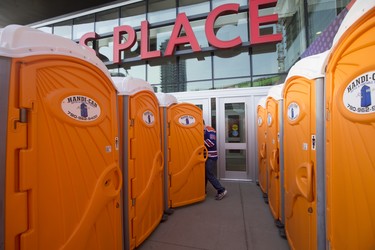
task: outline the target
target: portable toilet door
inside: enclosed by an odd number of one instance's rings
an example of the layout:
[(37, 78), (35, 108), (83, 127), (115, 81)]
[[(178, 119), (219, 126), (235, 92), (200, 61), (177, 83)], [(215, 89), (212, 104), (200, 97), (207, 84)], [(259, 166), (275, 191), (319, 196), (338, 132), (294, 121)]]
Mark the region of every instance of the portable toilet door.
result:
[(285, 225), (285, 231), (289, 244), (292, 249), (325, 249), (325, 223), (324, 148), (324, 68), (329, 51), (320, 54), (304, 58), (297, 62), (290, 70), (285, 82), (283, 95), (284, 105), (284, 169)]
[(326, 141), (327, 147), (326, 153), (327, 189), (327, 235), (330, 249), (375, 249), (375, 153), (375, 62), (372, 57), (375, 53), (375, 1), (361, 1), (357, 0), (352, 6), (342, 23), (335, 37), (330, 58), (327, 65), (326, 80), (326, 96), (327, 118), (326, 123), (327, 137)]
[(281, 197), (280, 170), (280, 163), (279, 159), (280, 154), (279, 139), (280, 128), (279, 109), (279, 103), (282, 98), (282, 94), (283, 84), (282, 84), (271, 87), (269, 91), (266, 99), (267, 121), (267, 137), (266, 141), (267, 159), (267, 169), (268, 183), (267, 189), (268, 203), (272, 214), (278, 227), (282, 227), (281, 208), (280, 204), (281, 202)]
[(122, 177), (118, 162), (116, 92), (105, 66), (95, 55), (70, 40), (18, 25), (10, 25), (1, 30), (0, 41), (1, 134), (1, 191), (1, 246), (6, 249), (122, 249), (122, 233), (120, 201), (120, 193), (122, 185)]
[(267, 198), (267, 157), (266, 144), (267, 118), (266, 101), (266, 97), (262, 97), (257, 106), (257, 133), (258, 155), (258, 182), (264, 198)]
[(164, 147), (165, 195), (167, 203), (165, 206), (169, 214), (168, 208), (174, 208), (198, 202), (205, 199), (205, 157), (204, 134), (202, 110), (190, 103), (177, 103), (177, 99), (173, 95), (164, 93), (156, 93), (160, 104), (163, 121)]
[(169, 153), (168, 164), (168, 170), (170, 183), (169, 192), (170, 206), (174, 208), (205, 200), (205, 162), (207, 155), (205, 153), (206, 149), (204, 143), (204, 130), (202, 109), (190, 103), (179, 103), (169, 107), (167, 116), (168, 122), (168, 149)]
[(124, 227), (125, 249), (133, 249), (141, 244), (154, 230), (159, 224), (163, 215), (163, 157), (161, 147), (161, 132), (158, 100), (150, 84), (141, 79), (129, 77), (123, 78), (115, 78), (114, 76), (113, 80), (119, 93), (117, 94), (123, 99), (120, 103), (124, 104), (120, 112), (122, 142), (122, 163), (124, 175), (124, 189), (129, 191), (124, 193)]

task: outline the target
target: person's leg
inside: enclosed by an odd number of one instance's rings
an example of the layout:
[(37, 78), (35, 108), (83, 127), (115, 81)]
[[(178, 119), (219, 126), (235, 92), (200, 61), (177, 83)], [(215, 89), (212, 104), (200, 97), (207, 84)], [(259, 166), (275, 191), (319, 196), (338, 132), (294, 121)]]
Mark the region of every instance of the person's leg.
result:
[(223, 187), (215, 176), (213, 172), (214, 169), (217, 163), (217, 160), (213, 160), (209, 158), (206, 161), (205, 167), (206, 171), (206, 182), (207, 184), (207, 180), (211, 183), (216, 190), (217, 190), (218, 194), (224, 192), (225, 188)]

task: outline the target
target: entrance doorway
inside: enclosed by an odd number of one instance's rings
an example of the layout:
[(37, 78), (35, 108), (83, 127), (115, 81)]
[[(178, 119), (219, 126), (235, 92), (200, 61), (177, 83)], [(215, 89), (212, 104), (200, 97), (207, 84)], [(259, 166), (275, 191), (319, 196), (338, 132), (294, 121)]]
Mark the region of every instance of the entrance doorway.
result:
[(226, 179), (247, 180), (249, 175), (248, 168), (248, 158), (247, 145), (248, 141), (247, 128), (248, 104), (245, 98), (232, 97), (230, 98), (218, 98), (218, 120), (217, 132), (218, 130), (219, 156), (220, 157), (218, 169), (221, 174), (222, 179)]
[(258, 87), (256, 88), (248, 88), (187, 92), (171, 93), (176, 96), (178, 102), (187, 102), (195, 104), (203, 110), (203, 117), (206, 123), (213, 126), (217, 131), (218, 152), (219, 156), (217, 170), (217, 175), (219, 179), (244, 181), (257, 181), (257, 163), (256, 122), (256, 108), (259, 101), (262, 97), (266, 96), (270, 87)]

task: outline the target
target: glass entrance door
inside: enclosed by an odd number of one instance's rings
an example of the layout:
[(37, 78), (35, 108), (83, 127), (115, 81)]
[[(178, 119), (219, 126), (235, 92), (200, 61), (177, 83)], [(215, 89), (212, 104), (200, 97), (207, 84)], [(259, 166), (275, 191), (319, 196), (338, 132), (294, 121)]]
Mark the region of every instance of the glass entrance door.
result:
[(219, 161), (220, 179), (244, 180), (249, 180), (248, 174), (247, 143), (247, 104), (244, 98), (218, 98), (218, 134), (220, 137), (218, 138), (219, 144)]

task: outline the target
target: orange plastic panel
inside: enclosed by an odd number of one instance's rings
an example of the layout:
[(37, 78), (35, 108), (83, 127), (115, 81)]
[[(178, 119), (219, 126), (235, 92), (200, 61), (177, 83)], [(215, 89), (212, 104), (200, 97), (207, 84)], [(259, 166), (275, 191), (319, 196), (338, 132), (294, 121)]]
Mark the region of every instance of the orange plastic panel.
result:
[(171, 207), (177, 207), (190, 204), (201, 201), (205, 199), (205, 182), (204, 131), (202, 112), (197, 106), (189, 103), (179, 103), (168, 108), (168, 123), (169, 127), (168, 142), (169, 153), (168, 166), (169, 174), (170, 178), (169, 183), (169, 198)]
[(267, 113), (266, 109), (259, 105), (257, 108), (257, 114), (258, 118), (257, 122), (257, 131), (258, 153), (258, 177), (259, 185), (263, 193), (267, 193), (267, 159), (266, 140), (267, 122), (266, 117), (267, 117), (266, 113)]
[(271, 97), (267, 97), (266, 101), (267, 117), (267, 140), (267, 160), (268, 168), (267, 166), (268, 180), (268, 186), (267, 190), (269, 206), (271, 210), (273, 216), (275, 220), (280, 220), (281, 216), (280, 211), (280, 190), (279, 167), (279, 155), (278, 153), (279, 149), (278, 134), (279, 130), (278, 107), (278, 101)]
[(337, 47), (333, 51), (327, 67), (326, 103), (327, 111), (327, 158), (326, 162), (327, 186), (327, 235), (331, 249), (375, 249), (375, 156), (374, 152), (375, 146), (375, 87), (374, 83), (375, 75), (375, 61), (372, 57), (375, 53), (375, 10), (373, 9), (352, 26), (347, 31), (340, 40)]
[[(5, 249), (122, 249), (122, 236), (120, 200), (120, 191), (122, 184), (122, 175), (118, 165), (116, 101), (116, 92), (107, 76), (97, 68), (79, 59), (60, 56), (40, 56), (13, 60), (11, 72), (8, 133), (7, 144), (6, 197), (5, 212), (6, 216)], [(27, 123), (16, 122), (19, 118), (20, 107), (27, 112)]]
[(315, 173), (316, 151), (312, 149), (312, 145), (311, 141), (312, 135), (316, 134), (315, 101), (315, 82), (302, 77), (297, 76), (291, 78), (285, 83), (284, 98), (284, 171), (285, 182), (284, 184), (285, 196), (285, 229), (289, 243), (292, 249), (310, 249), (312, 250), (317, 248), (317, 221), (315, 193), (316, 182), (314, 174)]
[(135, 247), (139, 246), (152, 232), (156, 228), (160, 222), (163, 214), (163, 157), (161, 149), (161, 131), (159, 109), (159, 104), (157, 98), (154, 93), (147, 90), (143, 90), (129, 97), (129, 120), (130, 118), (129, 131), (130, 146), (129, 151), (129, 175), (130, 193), (131, 201), (129, 205), (129, 211), (133, 211), (130, 219), (131, 223), (130, 237), (135, 240)]

